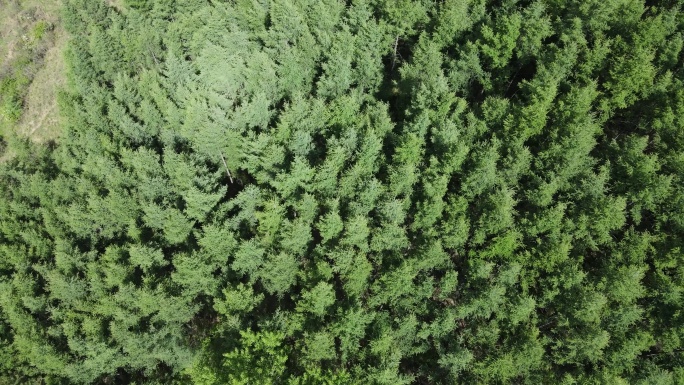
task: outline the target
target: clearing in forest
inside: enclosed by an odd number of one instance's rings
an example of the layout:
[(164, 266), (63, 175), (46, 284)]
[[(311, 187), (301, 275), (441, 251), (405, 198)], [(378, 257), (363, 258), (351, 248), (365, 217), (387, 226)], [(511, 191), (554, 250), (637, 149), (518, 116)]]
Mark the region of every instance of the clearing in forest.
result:
[(45, 142), (57, 139), (59, 132), (59, 115), (57, 105), (57, 93), (65, 83), (64, 49), (66, 44), (66, 35), (60, 24), (59, 17), (60, 2), (56, 0), (0, 0), (0, 136), (7, 136), (11, 131), (30, 138), (36, 142)]

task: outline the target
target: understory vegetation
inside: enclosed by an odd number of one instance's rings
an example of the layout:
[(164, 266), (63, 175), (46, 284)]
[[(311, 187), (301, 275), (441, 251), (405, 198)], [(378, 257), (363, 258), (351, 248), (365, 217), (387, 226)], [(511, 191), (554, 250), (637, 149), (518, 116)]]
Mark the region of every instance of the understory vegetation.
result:
[[(58, 96), (62, 123), (58, 144), (37, 144), (27, 139), (11, 141), (13, 155), (0, 163), (0, 384), (298, 384), (684, 384), (684, 2), (680, 0), (120, 0), (64, 0), (60, 23), (68, 32), (66, 86)], [(15, 119), (26, 81), (12, 73), (0, 82), (3, 118)], [(33, 35), (50, 33), (36, 26)]]

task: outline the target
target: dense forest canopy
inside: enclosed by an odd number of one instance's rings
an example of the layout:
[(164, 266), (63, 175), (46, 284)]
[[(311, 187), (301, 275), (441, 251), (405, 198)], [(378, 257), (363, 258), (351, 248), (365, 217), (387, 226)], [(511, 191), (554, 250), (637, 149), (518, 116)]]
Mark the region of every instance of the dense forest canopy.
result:
[(11, 139), (13, 155), (0, 163), (0, 384), (418, 384), (683, 384), (684, 374), (684, 0), (598, 0), (64, 0), (61, 22), (69, 33), (67, 85), (58, 97), (64, 126), (57, 145), (47, 146)]

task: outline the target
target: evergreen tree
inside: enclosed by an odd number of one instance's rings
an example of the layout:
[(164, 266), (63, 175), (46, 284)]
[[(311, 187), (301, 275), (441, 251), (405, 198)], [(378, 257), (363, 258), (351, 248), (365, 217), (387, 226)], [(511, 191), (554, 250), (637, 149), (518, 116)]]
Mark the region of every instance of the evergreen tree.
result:
[(0, 383), (118, 383), (276, 384), (677, 383), (684, 381), (682, 289), (684, 285), (684, 73), (682, 69), (682, 2), (673, 1), (596, 1), (252, 0), (220, 1), (128, 0), (120, 2), (65, 0), (62, 23), (69, 30), (68, 85), (59, 97), (65, 130), (56, 145), (42, 146), (15, 139), (7, 140), (11, 154), (0, 163)]

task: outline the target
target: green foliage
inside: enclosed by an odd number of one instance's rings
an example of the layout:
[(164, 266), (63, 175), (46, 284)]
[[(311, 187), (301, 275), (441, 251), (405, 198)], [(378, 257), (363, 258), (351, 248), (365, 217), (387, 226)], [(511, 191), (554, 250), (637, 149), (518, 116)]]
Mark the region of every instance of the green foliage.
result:
[(2, 103), (0, 106), (0, 116), (6, 121), (10, 123), (16, 123), (21, 117), (23, 105), (22, 104), (22, 100), (21, 89), (27, 86), (25, 78), (19, 78), (7, 77), (0, 80), (0, 96)]
[[(57, 383), (329, 384), (680, 383), (683, 377), (684, 321), (684, 118), (681, 3), (668, 1), (474, 1), (373, 0), (103, 1), (67, 0), (63, 20), (70, 33), (68, 87), (60, 98), (65, 130), (58, 145), (41, 147), (14, 139), (8, 143), (15, 155), (0, 164), (0, 369), (0, 383)], [(13, 75), (0, 82), (4, 116), (21, 97), (22, 78)]]
[(227, 373), (225, 384), (236, 385), (248, 384), (258, 382), (267, 385), (276, 384), (286, 368), (287, 355), (282, 353), (281, 342), (283, 336), (270, 332), (254, 334), (247, 332), (241, 332), (241, 341), (243, 348), (224, 354), (224, 360), (223, 364)]

